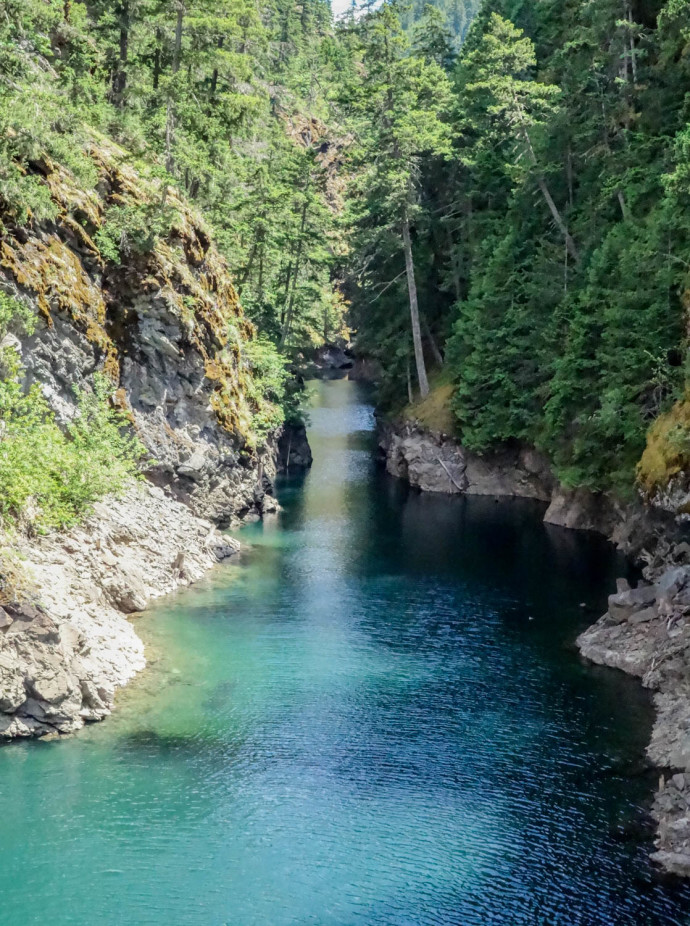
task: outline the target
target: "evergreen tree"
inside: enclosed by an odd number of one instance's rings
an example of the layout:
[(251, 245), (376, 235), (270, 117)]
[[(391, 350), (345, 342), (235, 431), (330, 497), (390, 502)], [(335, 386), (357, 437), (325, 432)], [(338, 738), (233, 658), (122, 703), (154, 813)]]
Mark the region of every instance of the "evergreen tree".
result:
[(363, 18), (360, 31), (363, 50), (364, 75), (358, 90), (357, 109), (362, 164), (366, 164), (357, 180), (363, 196), (363, 207), (356, 216), (362, 260), (369, 261), (391, 246), (386, 239), (392, 237), (399, 242), (405, 263), (412, 341), (420, 395), (427, 396), (429, 389), (420, 318), (412, 239), (413, 227), (419, 216), (417, 196), (420, 168), (423, 158), (430, 155), (442, 156), (450, 152), (450, 131), (443, 119), (450, 101), (450, 86), (445, 73), (439, 63), (408, 53), (409, 43), (403, 31), (394, 6), (387, 4)]

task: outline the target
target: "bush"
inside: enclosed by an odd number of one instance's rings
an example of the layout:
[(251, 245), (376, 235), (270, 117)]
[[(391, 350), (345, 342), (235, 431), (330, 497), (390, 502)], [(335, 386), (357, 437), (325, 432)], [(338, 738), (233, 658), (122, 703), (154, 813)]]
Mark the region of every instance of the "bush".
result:
[(168, 236), (177, 218), (176, 210), (158, 203), (156, 204), (137, 204), (111, 207), (107, 211), (104, 222), (96, 235), (95, 240), (103, 258), (119, 265), (130, 253), (144, 254), (153, 250), (157, 241)]
[(0, 514), (38, 532), (69, 526), (87, 514), (96, 501), (107, 494), (120, 492), (137, 472), (137, 465), (144, 453), (143, 446), (126, 430), (127, 421), (121, 411), (111, 408), (108, 401), (111, 385), (104, 376), (96, 377), (93, 390), (77, 391), (77, 411), (72, 421), (62, 430), (37, 385), (25, 393), (21, 384), (21, 366), (18, 354), (6, 336), (31, 331), (33, 318), (28, 306), (0, 292)]
[(141, 444), (124, 428), (127, 423), (122, 412), (108, 406), (109, 383), (102, 377), (97, 380), (93, 391), (81, 390), (77, 397), (77, 414), (64, 431), (60, 427), (37, 386), (24, 395), (17, 381), (0, 383), (0, 513), (38, 532), (69, 526), (88, 514), (95, 502), (107, 494), (121, 492), (137, 472), (137, 465), (144, 452)]
[(260, 442), (270, 432), (283, 424), (285, 417), (283, 405), (286, 399), (289, 374), (286, 368), (286, 361), (271, 341), (263, 336), (248, 342), (243, 345), (243, 356), (251, 374), (247, 379), (246, 392), (253, 409), (252, 428)]

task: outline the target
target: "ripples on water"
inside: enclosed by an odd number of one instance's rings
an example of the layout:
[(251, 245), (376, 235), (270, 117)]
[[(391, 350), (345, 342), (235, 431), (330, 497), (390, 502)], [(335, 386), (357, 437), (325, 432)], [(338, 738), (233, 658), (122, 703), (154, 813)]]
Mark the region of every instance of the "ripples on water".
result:
[(305, 481), (283, 485), (281, 519), (245, 530), (244, 540), (254, 545), (241, 566), (220, 568), (207, 582), (159, 606), (138, 623), (153, 665), (121, 698), (118, 714), (67, 743), (13, 745), (0, 751), (0, 924), (86, 924), (212, 926), (480, 926), (484, 924), (613, 926), (690, 923), (690, 890), (654, 881), (647, 859), (651, 834), (642, 828), (654, 781), (640, 762), (652, 721), (648, 699), (632, 679), (580, 665), (571, 645), (586, 620), (580, 602), (599, 610), (621, 562), (598, 539), (543, 527), (537, 506), (527, 503), (431, 498), (408, 492), (373, 467), (372, 414), (356, 385), (340, 382), (317, 385), (311, 435), (317, 463)]

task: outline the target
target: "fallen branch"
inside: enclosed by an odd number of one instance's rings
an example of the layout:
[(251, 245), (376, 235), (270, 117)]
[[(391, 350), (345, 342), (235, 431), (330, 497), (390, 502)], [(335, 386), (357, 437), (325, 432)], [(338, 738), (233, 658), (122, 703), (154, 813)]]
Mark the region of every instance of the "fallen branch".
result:
[(437, 462), (442, 466), (449, 478), (453, 484), (458, 490), (461, 494), (465, 491), (457, 482), (444, 462), (438, 456)]

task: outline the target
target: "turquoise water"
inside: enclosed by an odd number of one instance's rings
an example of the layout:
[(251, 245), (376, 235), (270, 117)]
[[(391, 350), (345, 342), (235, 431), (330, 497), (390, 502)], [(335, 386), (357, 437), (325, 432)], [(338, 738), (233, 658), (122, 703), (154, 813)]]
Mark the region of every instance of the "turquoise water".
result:
[(0, 750), (0, 923), (116, 926), (417, 926), (690, 924), (690, 891), (654, 880), (647, 858), (651, 835), (641, 827), (655, 781), (640, 763), (652, 720), (648, 697), (625, 676), (581, 665), (571, 643), (590, 618), (580, 603), (600, 611), (614, 577), (624, 566), (598, 538), (545, 528), (535, 504), (422, 497), (383, 475), (373, 464), (372, 411), (356, 384), (333, 382), (316, 385), (310, 432), (316, 462), (309, 476), (282, 484), (280, 518), (242, 531), (250, 548), (241, 565), (220, 567), (207, 582), (163, 602), (137, 623), (148, 648), (150, 667), (120, 698), (117, 714), (68, 741), (11, 745)]

